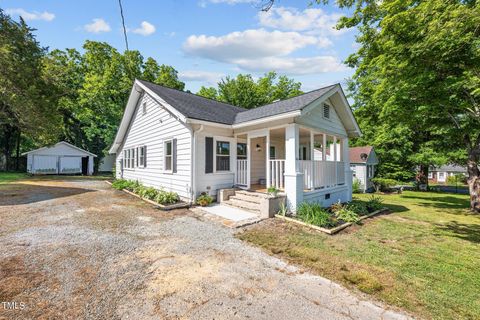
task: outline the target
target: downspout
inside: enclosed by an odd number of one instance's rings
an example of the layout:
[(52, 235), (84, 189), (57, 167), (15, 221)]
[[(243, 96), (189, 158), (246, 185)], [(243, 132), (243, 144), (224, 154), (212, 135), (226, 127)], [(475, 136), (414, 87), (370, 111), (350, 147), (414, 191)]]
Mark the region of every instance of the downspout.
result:
[(199, 129), (195, 131), (191, 125), (187, 126), (191, 133), (192, 138), (191, 145), (191, 195), (191, 199), (192, 205), (195, 201), (196, 193), (196, 168), (195, 163), (196, 163), (195, 159), (196, 153), (196, 140), (197, 134), (203, 131), (204, 129), (204, 125), (202, 124)]

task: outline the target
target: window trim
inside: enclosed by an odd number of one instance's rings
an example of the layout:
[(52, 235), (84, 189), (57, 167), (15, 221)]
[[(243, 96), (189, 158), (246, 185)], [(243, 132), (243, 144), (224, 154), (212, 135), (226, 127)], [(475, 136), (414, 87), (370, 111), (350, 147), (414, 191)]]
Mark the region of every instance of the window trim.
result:
[[(218, 139), (214, 138), (214, 168), (213, 173), (232, 173), (231, 157), (232, 155), (231, 149), (232, 141), (225, 139), (221, 139), (223, 138)], [(228, 157), (229, 161), (229, 170), (218, 170), (217, 167), (217, 158), (218, 156), (223, 157)], [(217, 145), (219, 142), (224, 143), (228, 143), (229, 147), (228, 149), (229, 153), (228, 155), (222, 155), (217, 154), (217, 149), (218, 145)]]
[[(163, 172), (166, 173), (173, 173), (173, 139), (165, 139), (163, 142)], [(169, 142), (171, 146), (170, 149), (171, 152), (170, 155), (167, 155), (167, 145)], [(167, 157), (171, 158), (170, 159), (170, 169), (167, 169)]]

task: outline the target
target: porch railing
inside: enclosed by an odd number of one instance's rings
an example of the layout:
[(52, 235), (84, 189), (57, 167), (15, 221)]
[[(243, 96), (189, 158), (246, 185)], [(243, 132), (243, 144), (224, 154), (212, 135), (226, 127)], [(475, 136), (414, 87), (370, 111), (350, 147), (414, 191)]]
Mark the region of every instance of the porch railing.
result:
[(270, 181), (267, 181), (267, 187), (273, 186), (277, 188), (278, 189), (284, 189), (284, 180), (285, 164), (285, 160), (269, 160), (269, 169), (268, 167), (269, 173)]
[(299, 160), (298, 165), (300, 172), (303, 172), (304, 176), (304, 189), (312, 189), (326, 187), (331, 187), (336, 185), (340, 185), (345, 183), (345, 171), (344, 162), (324, 161)]
[(248, 167), (248, 163), (246, 159), (239, 159), (237, 160), (236, 175), (236, 184), (245, 186), (247, 185)]

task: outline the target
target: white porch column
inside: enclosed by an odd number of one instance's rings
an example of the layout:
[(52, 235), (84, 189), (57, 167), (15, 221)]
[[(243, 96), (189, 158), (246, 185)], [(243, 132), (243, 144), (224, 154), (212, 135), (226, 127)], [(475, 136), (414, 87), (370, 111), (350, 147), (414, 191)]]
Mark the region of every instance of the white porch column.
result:
[(266, 186), (268, 189), (271, 185), (271, 179), (270, 160), (270, 130), (267, 130), (266, 139), (266, 145), (265, 149), (266, 157)]
[(345, 177), (345, 184), (348, 188), (348, 190), (347, 197), (348, 197), (347, 201), (351, 201), (352, 199), (352, 191), (353, 179), (352, 172), (350, 168), (349, 151), (349, 143), (348, 138), (343, 138), (342, 140), (343, 152), (343, 156), (342, 158), (344, 163)]
[(334, 164), (335, 184), (333, 185), (338, 185), (338, 173), (337, 169), (338, 163), (337, 144), (337, 138), (335, 135), (333, 138), (333, 146)]
[(247, 189), (250, 189), (251, 185), (251, 139), (249, 134), (247, 134), (247, 169), (246, 167), (247, 173)]
[(299, 128), (297, 124), (289, 124), (285, 130), (285, 192), (287, 196), (287, 205), (292, 212), (295, 212), (299, 204), (303, 202), (303, 173), (298, 171), (298, 166), (297, 159), (299, 159)]
[(315, 189), (315, 175), (314, 148), (314, 132), (310, 130), (310, 154), (311, 166), (310, 189), (313, 190)]
[(323, 161), (322, 170), (322, 176), (321, 174), (322, 180), (322, 185), (323, 187), (327, 187), (326, 174), (326, 164), (327, 158), (326, 160), (327, 154), (327, 144), (326, 146), (327, 140), (327, 136), (324, 132), (323, 136), (322, 161)]

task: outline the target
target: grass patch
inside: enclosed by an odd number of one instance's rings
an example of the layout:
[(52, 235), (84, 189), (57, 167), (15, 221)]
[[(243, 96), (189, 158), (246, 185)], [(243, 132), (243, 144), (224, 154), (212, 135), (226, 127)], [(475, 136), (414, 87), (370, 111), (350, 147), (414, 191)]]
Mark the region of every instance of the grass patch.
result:
[(27, 175), (26, 173), (18, 172), (0, 172), (0, 184), (5, 184), (18, 180), (25, 178)]
[[(480, 280), (480, 216), (471, 214), (468, 210), (469, 202), (468, 196), (427, 192), (406, 191), (402, 194), (381, 195), (384, 205), (395, 213), (361, 221), (365, 225), (351, 227), (345, 232), (332, 236), (313, 231), (303, 227), (275, 219), (270, 219), (238, 234), (239, 238), (264, 248), (267, 252), (281, 257), (292, 263), (305, 267), (313, 272), (369, 294), (389, 304), (401, 307), (423, 318), (436, 319), (476, 319), (480, 313), (480, 291), (478, 287)], [(356, 195), (361, 200), (367, 200), (369, 195)]]

